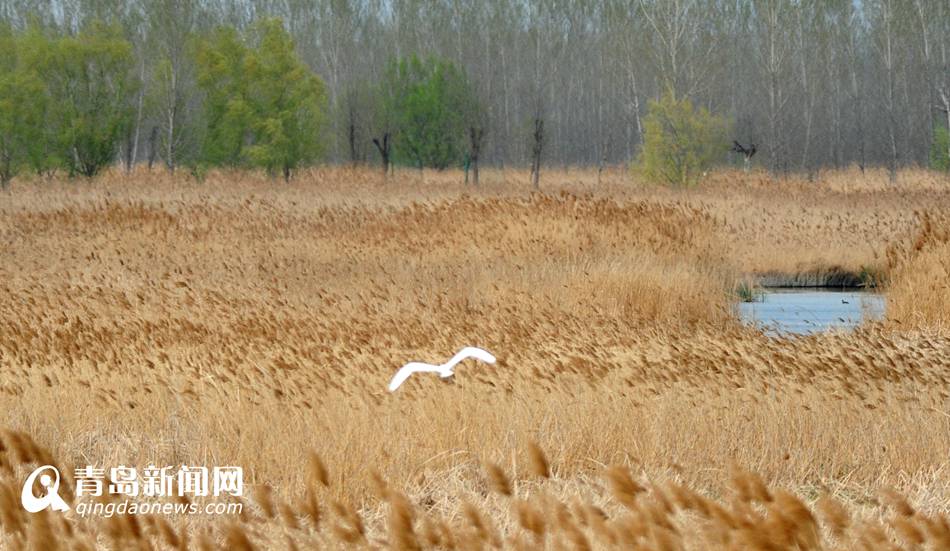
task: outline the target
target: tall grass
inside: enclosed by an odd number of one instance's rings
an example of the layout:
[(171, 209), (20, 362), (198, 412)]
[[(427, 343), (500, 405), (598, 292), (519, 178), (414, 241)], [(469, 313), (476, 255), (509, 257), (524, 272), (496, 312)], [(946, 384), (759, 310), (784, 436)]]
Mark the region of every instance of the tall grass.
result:
[[(50, 533), (76, 547), (151, 545), (183, 548), (369, 547), (662, 548), (826, 548), (922, 541), (935, 549), (945, 539), (950, 496), (947, 485), (950, 342), (945, 331), (949, 311), (941, 287), (922, 285), (945, 269), (944, 222), (915, 213), (948, 208), (950, 195), (929, 172), (903, 172), (893, 187), (882, 174), (828, 173), (814, 183), (721, 172), (685, 193), (642, 185), (623, 174), (574, 171), (548, 175), (538, 195), (522, 171), (488, 172), (480, 188), (463, 187), (460, 173), (400, 173), (385, 185), (375, 172), (321, 168), (285, 186), (253, 174), (211, 172), (202, 183), (161, 173), (109, 174), (93, 182), (16, 182), (0, 199), (0, 424), (9, 428), (0, 445), (0, 514), (4, 545), (27, 545)], [(14, 498), (27, 471), (44, 462), (73, 467), (160, 464), (241, 465), (248, 474), (250, 509), (242, 518), (194, 517), (113, 521), (26, 514)], [(737, 281), (775, 271), (858, 270), (873, 265), (889, 281), (888, 321), (847, 333), (774, 340), (735, 321), (731, 294)], [(395, 394), (386, 393), (387, 380), (406, 360), (438, 361), (466, 344), (483, 346), (500, 357), (496, 365), (461, 365), (453, 386), (433, 378), (413, 378)], [(889, 488), (902, 495), (910, 510), (883, 496)]]
[(894, 242), (888, 251), (891, 282), (888, 293), (889, 298), (888, 317), (892, 322), (908, 329), (915, 328), (934, 330), (950, 335), (950, 263), (950, 217), (945, 216), (947, 211), (937, 211), (933, 214), (927, 211), (922, 214), (919, 230), (905, 240)]

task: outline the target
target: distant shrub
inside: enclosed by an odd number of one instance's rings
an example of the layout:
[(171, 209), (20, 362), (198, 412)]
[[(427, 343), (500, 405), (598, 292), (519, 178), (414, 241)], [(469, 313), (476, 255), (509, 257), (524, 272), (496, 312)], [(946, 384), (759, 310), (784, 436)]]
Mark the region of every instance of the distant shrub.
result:
[(471, 123), (471, 118), (478, 109), (473, 87), (462, 70), (449, 61), (433, 57), (422, 59), (414, 55), (407, 58), (391, 61), (383, 84), (384, 88), (382, 109), (388, 112), (396, 129), (395, 148), (398, 162), (420, 167), (429, 167), (441, 170), (463, 162), (466, 143), (466, 133)]
[(644, 123), (644, 142), (638, 160), (640, 170), (645, 177), (653, 181), (680, 186), (694, 185), (704, 172), (716, 163), (728, 148), (729, 125), (724, 118), (713, 114), (704, 108), (696, 109), (688, 99), (677, 99), (669, 93), (657, 101), (651, 101)]
[(935, 131), (930, 154), (930, 165), (932, 169), (943, 171), (950, 171), (950, 130), (942, 126), (938, 126)]

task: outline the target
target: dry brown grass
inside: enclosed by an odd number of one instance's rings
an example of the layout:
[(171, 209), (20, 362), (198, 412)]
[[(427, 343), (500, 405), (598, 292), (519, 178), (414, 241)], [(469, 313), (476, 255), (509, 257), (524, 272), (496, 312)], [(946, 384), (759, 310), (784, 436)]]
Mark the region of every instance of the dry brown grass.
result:
[(893, 323), (910, 328), (926, 328), (950, 333), (950, 252), (950, 218), (946, 210), (937, 210), (932, 215), (930, 211), (922, 212), (920, 228), (915, 234), (904, 240), (895, 242), (888, 250), (888, 260), (892, 282), (888, 292), (890, 304), (888, 316)]
[[(286, 185), (252, 175), (215, 173), (203, 184), (160, 174), (108, 175), (94, 182), (17, 182), (0, 200), (0, 424), (21, 432), (3, 434), (0, 455), (0, 528), (7, 546), (32, 545), (44, 533), (92, 548), (110, 541), (149, 541), (152, 547), (302, 548), (353, 545), (465, 549), (495, 546), (530, 548), (853, 548), (947, 542), (950, 495), (950, 347), (946, 280), (927, 286), (947, 271), (947, 213), (950, 185), (925, 172), (904, 172), (893, 186), (885, 174), (833, 173), (810, 181), (768, 181), (763, 175), (717, 174), (695, 191), (659, 190), (611, 172), (598, 188), (595, 172), (571, 171), (546, 175), (543, 194), (531, 193), (526, 173), (488, 173), (481, 189), (462, 188), (458, 173), (402, 173), (384, 187), (375, 172), (323, 168)], [(249, 493), (253, 506), (243, 519), (174, 518), (117, 523), (24, 513), (16, 502), (21, 480), (35, 464), (57, 461), (60, 466), (173, 464), (242, 465), (249, 483), (269, 486)], [(869, 266), (890, 278), (889, 321), (857, 330), (782, 341), (736, 324), (729, 289), (741, 277), (772, 272), (857, 271)], [(438, 361), (466, 344), (481, 345), (500, 356), (497, 365), (461, 366), (453, 386), (429, 377), (412, 379), (394, 395), (384, 389), (395, 368), (409, 360)], [(885, 488), (904, 496), (909, 512)]]

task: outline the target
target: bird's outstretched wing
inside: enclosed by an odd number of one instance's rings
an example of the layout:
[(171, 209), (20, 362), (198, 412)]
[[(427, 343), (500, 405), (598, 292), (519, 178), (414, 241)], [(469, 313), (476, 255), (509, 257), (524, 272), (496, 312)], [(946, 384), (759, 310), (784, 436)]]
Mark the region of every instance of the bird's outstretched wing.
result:
[(418, 372), (437, 372), (441, 371), (441, 366), (437, 366), (418, 362), (409, 362), (397, 371), (390, 383), (388, 388), (390, 392), (394, 391), (406, 381), (411, 374)]
[(475, 347), (465, 347), (453, 356), (445, 365), (446, 367), (450, 368), (465, 359), (470, 358), (478, 359), (483, 362), (492, 364), (496, 362), (496, 358), (488, 352), (482, 349)]

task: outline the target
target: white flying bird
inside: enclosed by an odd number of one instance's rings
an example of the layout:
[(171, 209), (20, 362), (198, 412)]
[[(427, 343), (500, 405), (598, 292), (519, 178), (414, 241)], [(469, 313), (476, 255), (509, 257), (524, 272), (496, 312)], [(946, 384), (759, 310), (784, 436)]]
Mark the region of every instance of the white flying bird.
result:
[(454, 375), (453, 369), (455, 365), (464, 360), (470, 358), (474, 358), (486, 363), (493, 364), (496, 362), (496, 358), (488, 352), (482, 349), (474, 347), (465, 347), (456, 354), (447, 362), (441, 365), (435, 365), (417, 362), (410, 362), (403, 366), (395, 375), (389, 385), (389, 391), (393, 392), (408, 379), (409, 376), (417, 372), (436, 372), (443, 378), (448, 378)]

